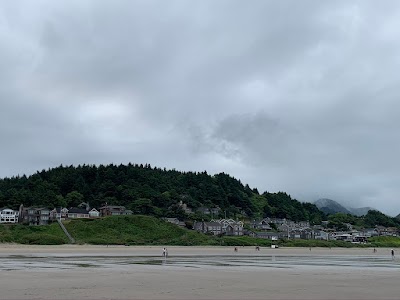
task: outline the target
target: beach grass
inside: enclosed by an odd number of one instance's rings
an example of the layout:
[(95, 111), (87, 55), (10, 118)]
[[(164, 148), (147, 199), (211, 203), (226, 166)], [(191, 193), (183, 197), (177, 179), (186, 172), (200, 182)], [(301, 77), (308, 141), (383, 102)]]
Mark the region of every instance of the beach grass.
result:
[[(269, 247), (274, 244), (283, 247), (340, 247), (344, 248), (357, 247), (400, 247), (400, 237), (372, 237), (369, 244), (355, 244), (347, 242), (334, 240), (328, 241), (322, 240), (280, 239), (275, 241), (247, 236), (216, 236), (201, 233), (169, 223), (161, 219), (143, 215), (128, 215), (126, 216), (111, 216), (94, 219), (79, 219), (64, 221), (65, 227), (78, 244), (107, 245), (160, 245), (183, 246), (258, 246)], [(0, 243), (34, 244), (43, 245), (53, 245), (68, 244), (68, 239), (56, 222), (45, 226), (29, 226), (17, 224), (0, 226)]]

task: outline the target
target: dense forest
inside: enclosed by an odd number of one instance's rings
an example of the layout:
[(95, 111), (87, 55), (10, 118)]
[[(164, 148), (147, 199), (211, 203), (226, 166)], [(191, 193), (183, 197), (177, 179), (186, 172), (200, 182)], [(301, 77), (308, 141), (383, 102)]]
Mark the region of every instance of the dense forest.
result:
[[(314, 204), (299, 202), (283, 192), (273, 193), (265, 192), (260, 194), (257, 189), (251, 189), (248, 185), (244, 185), (238, 180), (224, 173), (217, 174), (212, 176), (204, 172), (184, 172), (155, 168), (149, 165), (115, 165), (111, 164), (106, 166), (85, 165), (73, 166), (61, 166), (51, 169), (38, 172), (30, 176), (21, 176), (0, 179), (0, 206), (5, 206), (16, 209), (22, 204), (26, 207), (33, 206), (42, 206), (50, 208), (59, 207), (74, 207), (83, 202), (88, 202), (90, 206), (98, 208), (106, 203), (110, 205), (123, 205), (137, 214), (186, 218), (188, 217), (179, 205), (181, 201), (194, 210), (202, 206), (212, 208), (217, 207), (221, 209), (219, 217), (243, 218), (276, 217), (292, 219), (296, 221), (307, 220), (317, 224), (326, 216)], [(199, 219), (207, 216), (196, 213), (190, 218)]]
[(357, 227), (362, 228), (367, 228), (365, 227), (373, 228), (377, 225), (387, 227), (400, 227), (400, 220), (396, 218), (389, 217), (381, 212), (375, 210), (371, 210), (364, 216), (359, 217), (354, 215), (349, 214), (341, 213), (332, 214), (328, 216), (328, 227), (333, 228), (337, 230), (344, 230), (344, 231), (348, 229), (346, 224), (350, 224), (357, 228)]

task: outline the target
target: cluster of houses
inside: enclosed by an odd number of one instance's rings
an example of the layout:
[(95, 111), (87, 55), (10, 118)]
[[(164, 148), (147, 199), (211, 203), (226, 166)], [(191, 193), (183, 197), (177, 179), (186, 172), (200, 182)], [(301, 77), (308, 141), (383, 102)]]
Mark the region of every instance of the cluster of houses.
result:
[(46, 225), (53, 221), (58, 220), (95, 218), (112, 215), (128, 215), (132, 214), (132, 211), (127, 209), (123, 206), (118, 206), (104, 205), (97, 210), (96, 208), (90, 208), (87, 203), (83, 203), (84, 209), (83, 207), (59, 208), (50, 209), (45, 207), (26, 207), (20, 206), (19, 210), (14, 210), (7, 208), (0, 208), (0, 224), (11, 224), (20, 223), (30, 225)]
[(193, 229), (207, 234), (219, 235), (240, 236), (244, 234), (243, 225), (244, 225), (242, 221), (235, 221), (231, 219), (221, 219), (219, 220), (212, 220), (209, 222), (200, 221), (202, 222), (195, 222), (193, 225)]
[(374, 228), (367, 228), (360, 230), (356, 230), (348, 223), (348, 231), (340, 232), (325, 228), (327, 224), (315, 225), (311, 226), (308, 221), (295, 222), (287, 219), (271, 218), (265, 218), (260, 220), (254, 220), (247, 224), (246, 229), (244, 229), (244, 223), (240, 221), (235, 221), (231, 219), (212, 220), (209, 222), (194, 222), (194, 229), (200, 232), (216, 235), (248, 235), (254, 237), (274, 240), (283, 239), (306, 239), (329, 240), (339, 240), (356, 243), (365, 243), (369, 237), (378, 236), (400, 236), (399, 228), (391, 227), (387, 228), (382, 226), (377, 226)]
[[(213, 219), (210, 221), (198, 221), (193, 223), (193, 229), (206, 234), (239, 236), (246, 235), (254, 237), (274, 240), (283, 239), (307, 239), (330, 240), (340, 240), (358, 243), (366, 242), (368, 237), (377, 236), (400, 236), (399, 228), (378, 226), (374, 228), (367, 228), (359, 230), (355, 230), (351, 224), (347, 224), (347, 231), (339, 232), (327, 228), (327, 221), (323, 221), (321, 225), (310, 225), (309, 221), (295, 222), (291, 220), (276, 218), (265, 218), (258, 220), (254, 220), (245, 224), (241, 221), (230, 219)], [(19, 210), (14, 210), (7, 208), (0, 208), (0, 224), (9, 224), (20, 223), (30, 225), (46, 225), (53, 221), (83, 218), (83, 219), (94, 218), (113, 215), (129, 215), (133, 212), (127, 209), (123, 206), (115, 206), (106, 204), (98, 209), (89, 207), (88, 203), (83, 203), (78, 207), (49, 209), (44, 207), (26, 207), (20, 206)], [(204, 208), (200, 209), (203, 214), (216, 215), (220, 214), (220, 208)], [(164, 218), (164, 220), (182, 227), (187, 225), (176, 218)], [(179, 205), (185, 210), (190, 210), (182, 201)]]

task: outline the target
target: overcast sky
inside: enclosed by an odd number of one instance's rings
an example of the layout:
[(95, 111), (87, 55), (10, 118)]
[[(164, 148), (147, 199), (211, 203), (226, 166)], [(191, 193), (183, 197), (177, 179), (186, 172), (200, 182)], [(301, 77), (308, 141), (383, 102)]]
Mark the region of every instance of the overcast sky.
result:
[(0, 0), (0, 177), (28, 174), (60, 165), (140, 163), (186, 171), (206, 171), (210, 174), (225, 172), (256, 188), (261, 192), (285, 191), (299, 200), (312, 202), (320, 198), (330, 198), (354, 207), (371, 206), (391, 215), (400, 214), (400, 159), (400, 117), (400, 1), (319, 1), (167, 0), (88, 1), (84, 0), (12, 1)]

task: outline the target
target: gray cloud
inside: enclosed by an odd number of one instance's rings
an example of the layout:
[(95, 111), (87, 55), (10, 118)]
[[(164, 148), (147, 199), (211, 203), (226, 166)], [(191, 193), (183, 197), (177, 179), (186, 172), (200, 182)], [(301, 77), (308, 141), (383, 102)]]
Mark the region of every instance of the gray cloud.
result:
[(1, 2), (0, 7), (0, 135), (2, 142), (0, 177), (28, 173), (62, 164), (137, 162), (178, 169), (229, 173), (262, 191), (286, 191), (302, 201), (313, 201), (320, 197), (329, 197), (355, 206), (370, 205), (392, 214), (399, 212), (395, 199), (399, 192), (397, 171), (400, 142), (396, 133), (398, 126), (398, 89), (400, 6), (396, 0), (377, 4), (373, 1), (251, 1), (139, 1), (42, 1)]

